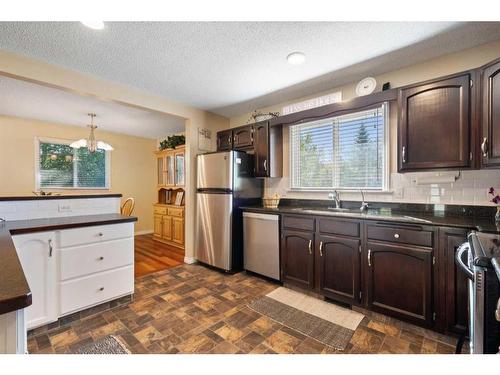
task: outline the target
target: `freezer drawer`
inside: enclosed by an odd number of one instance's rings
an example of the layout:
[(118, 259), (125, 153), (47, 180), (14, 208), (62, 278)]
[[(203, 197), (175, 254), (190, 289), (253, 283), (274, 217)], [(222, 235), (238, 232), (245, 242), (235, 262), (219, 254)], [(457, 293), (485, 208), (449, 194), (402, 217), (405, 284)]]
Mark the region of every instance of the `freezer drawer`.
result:
[(280, 281), (279, 244), (279, 219), (278, 215), (243, 212), (244, 248), (244, 268), (249, 271)]
[(196, 239), (196, 259), (204, 263), (226, 270), (230, 270), (232, 263), (232, 249), (231, 245), (232, 237), (232, 195), (221, 193), (205, 193), (197, 192), (197, 199)]

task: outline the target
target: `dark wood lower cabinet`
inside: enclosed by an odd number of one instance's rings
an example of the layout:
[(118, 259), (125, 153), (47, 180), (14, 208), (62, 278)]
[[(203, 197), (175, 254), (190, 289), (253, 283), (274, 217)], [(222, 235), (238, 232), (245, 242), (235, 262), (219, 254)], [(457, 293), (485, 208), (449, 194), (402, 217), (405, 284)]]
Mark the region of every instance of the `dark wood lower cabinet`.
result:
[(282, 282), (289, 283), (304, 288), (309, 289), (313, 288), (314, 284), (314, 233), (286, 230), (282, 230), (281, 250), (282, 272)]
[(367, 292), (367, 307), (374, 310), (425, 326), (431, 326), (433, 322), (432, 317), (433, 313), (432, 306), (432, 250), (401, 245), (367, 242), (367, 263), (365, 280)]
[(350, 304), (358, 304), (360, 301), (360, 239), (345, 238), (334, 236), (319, 235), (317, 241), (317, 245), (319, 256), (318, 260), (319, 284), (320, 293), (324, 296)]
[(466, 241), (467, 229), (413, 225), (401, 223), (337, 219), (294, 214), (281, 216), (281, 277), (283, 282), (318, 294), (335, 301), (356, 305), (447, 334), (463, 334), (467, 326), (467, 281), (455, 264), (455, 254), (459, 246)]
[(467, 323), (468, 293), (467, 287), (468, 285), (466, 276), (458, 268), (455, 262), (455, 255), (458, 248), (462, 243), (466, 242), (467, 231), (462, 229), (446, 228), (440, 228), (439, 237), (441, 253), (440, 255), (443, 259), (443, 269), (441, 273), (441, 277), (444, 281), (440, 295), (440, 300), (441, 310), (444, 311), (444, 328), (446, 332), (461, 334), (466, 331)]

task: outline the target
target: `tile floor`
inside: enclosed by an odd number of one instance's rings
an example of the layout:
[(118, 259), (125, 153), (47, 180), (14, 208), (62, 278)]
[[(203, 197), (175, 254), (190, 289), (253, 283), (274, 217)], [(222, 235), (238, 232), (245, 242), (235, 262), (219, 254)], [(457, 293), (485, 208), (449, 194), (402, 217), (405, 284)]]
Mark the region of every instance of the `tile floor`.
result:
[(81, 346), (110, 334), (119, 336), (129, 347), (132, 353), (453, 353), (456, 339), (414, 326), (382, 315), (369, 312), (355, 332), (346, 350), (337, 351), (254, 312), (246, 306), (248, 302), (272, 291), (278, 285), (244, 273), (227, 275), (199, 265), (183, 265), (151, 274), (136, 279), (136, 292), (133, 301), (102, 311), (98, 307), (89, 312), (75, 315), (50, 326), (39, 328), (29, 333), (28, 348), (30, 353), (72, 353)]

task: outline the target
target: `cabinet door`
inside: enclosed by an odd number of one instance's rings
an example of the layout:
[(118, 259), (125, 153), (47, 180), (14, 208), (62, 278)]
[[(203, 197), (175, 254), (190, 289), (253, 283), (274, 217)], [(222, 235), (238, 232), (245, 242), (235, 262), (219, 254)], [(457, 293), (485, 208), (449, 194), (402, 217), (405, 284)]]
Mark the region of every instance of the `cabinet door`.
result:
[(432, 326), (432, 250), (428, 249), (389, 244), (367, 242), (367, 257), (366, 276), (367, 300), (368, 308), (382, 313), (413, 322), (420, 325)]
[(172, 241), (182, 245), (183, 243), (184, 245), (184, 220), (183, 218), (173, 217), (172, 220)]
[(56, 265), (56, 258), (57, 254), (56, 249), (53, 248), (54, 236), (53, 232), (43, 232), (38, 233), (12, 236), (25, 275), (32, 293), (32, 305), (26, 309), (26, 322), (28, 330), (57, 320), (58, 308), (58, 303), (56, 293), (57, 276)]
[(158, 156), (157, 159), (157, 185), (160, 186), (166, 185), (165, 184), (164, 177), (164, 157), (162, 156)]
[(399, 132), (398, 163), (399, 171), (405, 171), (447, 168), (465, 168), (471, 166), (470, 149), (469, 144), (471, 133), (470, 74), (465, 74), (460, 76), (431, 82), (401, 89), (399, 93)]
[(184, 156), (184, 152), (180, 152), (175, 154), (175, 185), (178, 186), (184, 186), (185, 184), (185, 175)]
[(320, 286), (320, 292), (327, 297), (351, 304), (355, 304), (359, 303), (360, 299), (360, 240), (331, 236), (320, 235), (317, 255), (319, 255), (318, 261)]
[(170, 186), (175, 186), (175, 160), (173, 152), (172, 154), (167, 155), (165, 156), (166, 172), (165, 185)]
[(166, 240), (172, 240), (172, 217), (170, 216), (162, 216), (162, 238)]
[(232, 130), (225, 130), (217, 133), (217, 151), (225, 151), (232, 150), (233, 146), (233, 135)]
[(269, 126), (268, 121), (264, 123), (259, 123), (254, 125), (254, 145), (255, 167), (255, 177), (269, 177), (269, 171), (270, 167), (269, 162)]
[(233, 130), (233, 149), (246, 149), (253, 146), (253, 125), (241, 127)]
[(314, 234), (312, 233), (287, 230), (283, 230), (282, 233), (281, 253), (282, 257), (282, 280), (286, 283), (293, 284), (303, 288), (311, 289), (314, 285)]
[(482, 136), (481, 143), (482, 165), (486, 167), (500, 167), (500, 60), (497, 60), (482, 68), (482, 84), (481, 88), (482, 96)]
[(153, 235), (156, 237), (162, 237), (163, 230), (162, 229), (163, 224), (162, 217), (161, 215), (154, 215), (154, 231)]
[(457, 267), (455, 261), (455, 255), (457, 250), (460, 245), (467, 241), (467, 231), (462, 229), (440, 228), (440, 254), (444, 260), (444, 268), (441, 272), (444, 279), (444, 295), (441, 293), (440, 299), (444, 300), (439, 305), (445, 304), (445, 331), (450, 332), (461, 333), (465, 332), (467, 326), (468, 286), (467, 277)]

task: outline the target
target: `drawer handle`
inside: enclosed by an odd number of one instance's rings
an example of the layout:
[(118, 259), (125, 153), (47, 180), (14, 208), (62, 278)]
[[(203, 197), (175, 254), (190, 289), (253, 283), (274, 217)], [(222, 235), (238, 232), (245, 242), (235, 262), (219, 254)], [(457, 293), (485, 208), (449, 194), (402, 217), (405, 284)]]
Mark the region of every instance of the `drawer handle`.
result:
[(488, 155), (488, 151), (487, 146), (488, 140), (485, 136), (481, 145), (481, 150), (484, 158), (486, 158)]
[(97, 259), (101, 261), (105, 259), (103, 258), (105, 257), (101, 256)]
[(104, 291), (104, 287), (100, 287), (102, 288), (99, 288), (99, 291)]
[(367, 257), (368, 261), (368, 266), (371, 267), (371, 249), (370, 250), (369, 248)]
[(323, 247), (323, 243), (321, 240), (319, 247), (320, 256), (322, 257), (323, 255), (322, 249)]
[(48, 240), (49, 252), (49, 257), (52, 257), (53, 251), (52, 239), (50, 239)]
[(308, 248), (309, 250), (309, 254), (312, 254), (312, 240), (309, 240)]
[(394, 238), (398, 239), (399, 237), (400, 239), (400, 235), (397, 233), (395, 233), (394, 236)]

